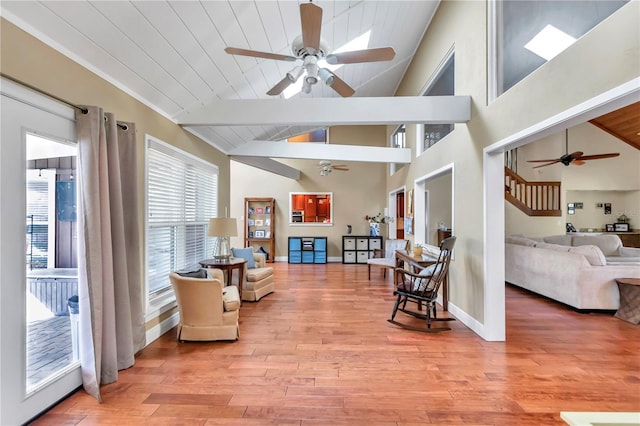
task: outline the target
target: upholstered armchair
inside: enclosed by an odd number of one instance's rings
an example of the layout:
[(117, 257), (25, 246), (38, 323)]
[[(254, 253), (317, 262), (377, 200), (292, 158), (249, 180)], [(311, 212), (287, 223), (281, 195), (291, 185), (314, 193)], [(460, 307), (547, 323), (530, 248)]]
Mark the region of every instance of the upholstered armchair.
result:
[[(242, 297), (242, 301), (258, 301), (266, 295), (274, 291), (275, 287), (273, 277), (273, 268), (266, 266), (266, 255), (262, 253), (256, 253), (250, 248), (239, 249), (233, 247), (232, 252), (234, 257), (242, 257), (248, 260), (244, 267), (244, 274)], [(232, 285), (237, 286), (238, 274), (233, 274), (233, 280)]]
[(197, 341), (236, 340), (239, 336), (239, 319), (240, 299), (237, 287), (224, 285), (224, 275), (221, 269), (203, 269), (199, 271), (181, 275), (175, 272), (170, 273), (169, 277), (175, 293), (180, 315), (177, 336), (179, 341)]

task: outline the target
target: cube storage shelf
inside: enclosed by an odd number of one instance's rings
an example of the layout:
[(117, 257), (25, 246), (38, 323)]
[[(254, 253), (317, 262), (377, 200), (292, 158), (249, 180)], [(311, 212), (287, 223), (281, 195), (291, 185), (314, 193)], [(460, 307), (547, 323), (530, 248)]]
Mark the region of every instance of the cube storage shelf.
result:
[(366, 264), (368, 259), (373, 257), (375, 251), (373, 250), (382, 249), (382, 236), (357, 236), (345, 235), (342, 240), (342, 263), (347, 264)]
[(288, 237), (288, 263), (310, 263), (327, 264), (327, 237)]

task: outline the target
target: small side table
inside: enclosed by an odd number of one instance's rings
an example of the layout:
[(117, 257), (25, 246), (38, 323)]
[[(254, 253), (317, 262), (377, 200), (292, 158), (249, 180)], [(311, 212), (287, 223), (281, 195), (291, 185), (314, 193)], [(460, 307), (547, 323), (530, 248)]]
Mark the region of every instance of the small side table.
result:
[(620, 302), (619, 307), (615, 315), (615, 317), (634, 324), (640, 324), (640, 279), (636, 278), (617, 278), (616, 282), (618, 286), (620, 297)]
[(227, 280), (226, 285), (232, 285), (232, 278), (233, 270), (237, 269), (239, 272), (238, 289), (240, 296), (240, 304), (242, 304), (242, 291), (244, 276), (244, 264), (248, 261), (243, 258), (230, 257), (228, 261), (222, 262), (216, 259), (206, 259), (199, 262), (200, 265), (204, 268), (215, 268), (223, 270)]

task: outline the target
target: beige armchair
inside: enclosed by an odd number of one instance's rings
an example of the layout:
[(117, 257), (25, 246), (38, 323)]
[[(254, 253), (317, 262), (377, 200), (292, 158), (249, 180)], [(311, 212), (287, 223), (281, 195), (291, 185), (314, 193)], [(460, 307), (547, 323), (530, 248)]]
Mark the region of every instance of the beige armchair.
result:
[[(257, 301), (266, 295), (273, 292), (275, 288), (273, 276), (273, 268), (266, 266), (266, 255), (262, 253), (258, 253), (252, 252), (255, 268), (249, 268), (245, 263), (244, 270), (244, 275), (242, 297), (242, 301)], [(233, 274), (232, 285), (238, 286), (238, 274)]]
[(180, 320), (178, 327), (177, 338), (181, 341), (197, 341), (236, 340), (239, 336), (239, 319), (240, 299), (237, 287), (231, 286), (224, 287), (224, 276), (222, 271), (218, 269), (208, 269), (209, 278), (201, 278), (182, 276), (175, 272), (170, 273), (169, 277), (175, 293), (180, 315)]
[(374, 257), (367, 260), (368, 268), (368, 279), (370, 279), (371, 271), (372, 266), (383, 268), (383, 275), (386, 279), (386, 269), (395, 269), (395, 254), (396, 250), (408, 250), (409, 240), (389, 239), (384, 242), (384, 252), (381, 250), (375, 250)]

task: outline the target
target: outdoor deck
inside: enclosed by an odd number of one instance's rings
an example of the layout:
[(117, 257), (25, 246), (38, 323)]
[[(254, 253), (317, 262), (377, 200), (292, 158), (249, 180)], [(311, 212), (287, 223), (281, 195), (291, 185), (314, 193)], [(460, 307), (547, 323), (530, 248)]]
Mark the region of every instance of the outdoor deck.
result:
[(69, 316), (57, 316), (50, 318), (32, 322), (27, 325), (27, 386), (32, 386), (59, 370), (67, 366), (73, 362), (73, 355), (71, 331), (71, 324)]
[(27, 388), (34, 385), (70, 364), (74, 361), (71, 331), (71, 322), (68, 310), (68, 299), (73, 295), (77, 295), (77, 268), (50, 268), (48, 269), (36, 269), (27, 271)]

